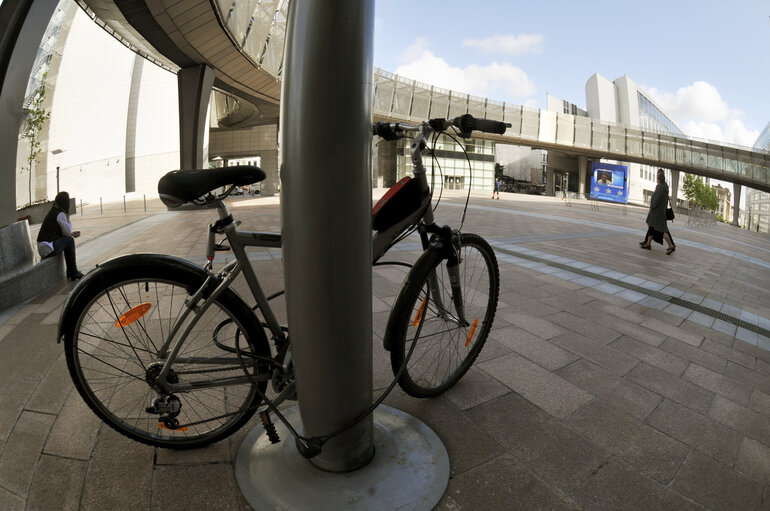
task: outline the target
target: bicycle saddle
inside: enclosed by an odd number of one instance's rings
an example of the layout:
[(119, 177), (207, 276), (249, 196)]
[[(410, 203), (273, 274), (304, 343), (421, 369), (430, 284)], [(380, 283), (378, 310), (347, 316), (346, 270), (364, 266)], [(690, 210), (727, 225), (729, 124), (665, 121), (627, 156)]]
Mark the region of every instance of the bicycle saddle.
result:
[(259, 167), (247, 165), (207, 169), (185, 170), (174, 170), (164, 175), (158, 182), (158, 191), (160, 198), (165, 205), (171, 208), (178, 207), (187, 202), (193, 201), (220, 187), (231, 185), (244, 186), (261, 181), (266, 178), (266, 173)]

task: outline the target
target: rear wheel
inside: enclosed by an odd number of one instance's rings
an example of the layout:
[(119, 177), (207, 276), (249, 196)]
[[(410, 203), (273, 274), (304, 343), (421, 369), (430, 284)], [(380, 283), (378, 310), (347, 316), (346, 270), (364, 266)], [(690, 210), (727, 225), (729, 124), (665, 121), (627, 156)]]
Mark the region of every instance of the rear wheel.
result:
[[(410, 271), (393, 307), (386, 331), (386, 345), (391, 347), (391, 363), (394, 374), (398, 372), (412, 347), (413, 352), (399, 379), (399, 384), (405, 392), (415, 397), (431, 397), (439, 395), (454, 385), (467, 371), (481, 351), (492, 325), (497, 305), (499, 290), (499, 276), (497, 263), (493, 250), (484, 239), (476, 235), (462, 233), (460, 237), (460, 279), (466, 322), (460, 321), (454, 303), (443, 250), (431, 248), (421, 256)], [(435, 275), (436, 289), (428, 285)]]
[[(251, 381), (234, 381), (226, 385), (204, 386), (214, 380), (245, 375), (234, 353), (237, 340), (244, 363), (252, 374), (257, 374), (253, 355), (269, 356), (269, 347), (263, 331), (245, 303), (231, 290), (224, 291), (201, 316), (184, 342), (166, 379), (171, 384), (205, 385), (188, 391), (166, 392), (157, 381), (165, 360), (161, 348), (176, 320), (186, 309), (185, 300), (201, 286), (206, 275), (171, 265), (114, 267), (83, 290), (69, 313), (73, 315), (64, 332), (66, 357), (70, 373), (77, 389), (90, 408), (108, 425), (132, 439), (155, 446), (180, 449), (201, 447), (222, 439), (236, 431), (254, 414), (260, 398)], [(262, 381), (259, 388), (264, 392), (267, 382)]]

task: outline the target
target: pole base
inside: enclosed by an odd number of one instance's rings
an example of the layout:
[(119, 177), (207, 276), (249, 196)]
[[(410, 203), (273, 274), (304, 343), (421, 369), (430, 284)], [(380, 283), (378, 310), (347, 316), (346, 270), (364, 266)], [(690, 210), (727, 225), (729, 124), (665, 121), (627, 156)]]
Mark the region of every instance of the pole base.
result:
[[(381, 405), (373, 412), (375, 456), (369, 464), (352, 472), (336, 473), (322, 471), (298, 453), (293, 439), (284, 426), (276, 420), (276, 427), (283, 441), (278, 444), (271, 444), (260, 426), (249, 433), (239, 449), (235, 467), (236, 477), (243, 495), (253, 509), (330, 510), (430, 510), (438, 503), (446, 488), (449, 477), (449, 461), (446, 449), (435, 433), (422, 422), (410, 415), (388, 406)], [(295, 406), (284, 412), (287, 420), (299, 430), (299, 409)]]

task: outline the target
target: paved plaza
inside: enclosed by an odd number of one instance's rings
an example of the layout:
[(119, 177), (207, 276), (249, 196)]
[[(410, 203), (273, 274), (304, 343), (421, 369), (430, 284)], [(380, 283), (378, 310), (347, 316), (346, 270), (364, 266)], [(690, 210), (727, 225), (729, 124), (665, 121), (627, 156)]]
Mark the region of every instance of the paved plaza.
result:
[[(770, 237), (722, 224), (707, 227), (689, 226), (683, 214), (670, 227), (678, 249), (669, 257), (658, 244), (649, 252), (638, 247), (646, 228), (643, 209), (565, 202), (560, 199), (503, 193), (502, 200), (490, 200), (486, 194), (472, 196), (463, 230), (483, 235), (495, 248), (501, 272), (500, 301), (491, 335), (473, 368), (456, 387), (435, 400), (416, 400), (395, 389), (385, 403), (418, 417), (438, 434), (449, 452), (451, 479), (437, 510), (607, 509), (770, 509)], [(69, 379), (62, 346), (55, 340), (60, 308), (73, 284), (59, 284), (31, 301), (0, 314), (0, 510), (249, 510), (234, 476), (235, 453), (248, 432), (258, 426), (255, 419), (231, 438), (201, 450), (180, 452), (157, 449), (127, 440), (99, 421), (85, 405)], [(78, 241), (78, 260), (83, 271), (114, 255), (141, 252), (168, 253), (203, 263), (207, 224), (216, 218), (212, 211), (167, 211), (154, 199), (144, 210), (142, 200), (105, 208), (91, 207), (73, 217), (73, 226), (84, 233)], [(373, 273), (373, 324), (375, 396), (391, 382), (390, 362), (381, 342), (388, 314), (404, 273), (389, 267), (377, 267)], [(280, 231), (280, 207), (275, 198), (233, 198), (232, 211), (248, 230)], [(255, 250), (249, 254), (267, 293), (283, 288), (280, 250)], [(450, 193), (435, 212), (440, 223), (459, 225), (465, 197)], [(392, 256), (413, 261), (418, 254), (416, 241), (407, 240)]]

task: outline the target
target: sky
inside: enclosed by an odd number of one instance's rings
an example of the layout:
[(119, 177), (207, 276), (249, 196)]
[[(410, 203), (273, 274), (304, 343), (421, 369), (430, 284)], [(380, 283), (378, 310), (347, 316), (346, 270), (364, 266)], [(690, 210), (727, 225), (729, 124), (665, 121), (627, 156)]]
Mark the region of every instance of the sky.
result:
[(770, 119), (770, 0), (648, 0), (644, 2), (541, 0), (537, 2), (486, 0), (469, 1), (443, 0), (376, 0), (374, 47), (374, 66), (432, 85), (497, 100), (545, 109), (547, 94), (585, 108), (585, 83), (595, 71), (611, 81), (626, 74), (649, 94), (686, 135), (751, 147)]

